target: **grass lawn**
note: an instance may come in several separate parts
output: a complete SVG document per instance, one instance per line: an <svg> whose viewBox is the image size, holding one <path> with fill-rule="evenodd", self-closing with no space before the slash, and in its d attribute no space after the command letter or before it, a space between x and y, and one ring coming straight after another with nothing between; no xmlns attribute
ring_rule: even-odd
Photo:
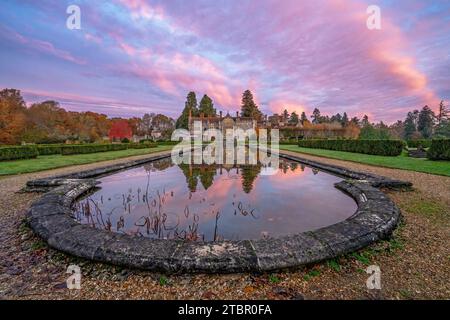
<svg viewBox="0 0 450 320"><path fill-rule="evenodd" d="M450 176L450 161L431 161L427 159L410 158L405 153L399 156L395 157L371 155L339 151L320 149L305 148L292 145L280 145L280 149L323 157L341 160L351 161L366 164L377 166L414 171L446 176Z"/></svg>
<svg viewBox="0 0 450 320"><path fill-rule="evenodd" d="M159 146L155 148L141 149L131 149L116 151L104 152L88 154L69 155L67 156L58 155L40 156L34 159L29 159L10 161L4 161L0 162L0 176L10 175L35 172L52 169L69 166L93 163L97 162L122 158L153 153L161 151L171 150L172 146Z"/></svg>

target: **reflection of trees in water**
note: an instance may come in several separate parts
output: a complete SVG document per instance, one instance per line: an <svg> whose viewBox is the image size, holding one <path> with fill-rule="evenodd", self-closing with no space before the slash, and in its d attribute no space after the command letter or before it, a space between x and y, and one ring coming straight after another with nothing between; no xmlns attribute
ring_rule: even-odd
<svg viewBox="0 0 450 320"><path fill-rule="evenodd" d="M181 164L179 166L185 176L188 187L191 192L196 192L197 188L199 178L204 189L207 190L213 183L217 168L216 165L197 165Z"/></svg>
<svg viewBox="0 0 450 320"><path fill-rule="evenodd" d="M257 209L249 203L244 203L233 193L231 212L223 212L212 203L213 207L203 208L197 204L199 198L192 195L197 189L199 179L206 191L213 183L215 175L222 174L223 170L227 172L234 169L241 174L242 190L247 194L252 191L256 179L261 172L263 165L232 165L228 166L206 165L179 165L181 170L185 176L190 192L188 199L179 199L179 201L186 201L184 212L170 213L169 199L174 197L174 190L167 190L163 189L150 192L151 182L151 173L157 171L166 169L172 166L171 159L163 159L147 164L145 168L147 175L145 188L130 189L125 193L112 198L102 195L97 201L90 197L76 203L74 209L75 217L78 221L88 224L93 227L113 231L161 239L180 239L190 241L205 240L204 230L198 230L203 214L215 219L214 228L211 232L213 238L208 240L217 241L225 239L220 234L220 219L222 214L233 214L254 219L258 219ZM304 170L305 166L297 162L281 161L280 166L281 172ZM133 221L135 212L144 212L141 216ZM105 208L117 203L117 205L107 212ZM206 196L201 199L201 203L207 202ZM313 169L313 173L317 174L319 170ZM194 211L206 210L202 213Z"/></svg>
<svg viewBox="0 0 450 320"><path fill-rule="evenodd" d="M254 182L259 174L260 174L262 165L258 164L259 165L245 165L241 166L242 187L244 192L246 193L250 193L253 188L253 186Z"/></svg>
<svg viewBox="0 0 450 320"><path fill-rule="evenodd" d="M182 164L178 165L185 176L188 187L191 192L196 192L199 179L205 189L206 190L213 184L215 175L217 174L217 165L192 165ZM242 188L245 193L250 193L253 187L254 182L258 175L260 174L262 166L260 163L256 165L245 165L235 166L232 168L239 168L241 173L242 181ZM225 169L228 173L231 168L225 167L220 168ZM221 175L222 170L218 171Z"/></svg>

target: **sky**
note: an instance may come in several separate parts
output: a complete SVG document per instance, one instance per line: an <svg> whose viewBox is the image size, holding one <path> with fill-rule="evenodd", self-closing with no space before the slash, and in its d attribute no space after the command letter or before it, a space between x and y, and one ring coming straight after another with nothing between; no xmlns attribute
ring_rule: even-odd
<svg viewBox="0 0 450 320"><path fill-rule="evenodd" d="M60 102L62 107L76 111L94 111L113 116L131 117L153 112L166 114L175 118L181 113L188 91L196 91L198 100L206 93L212 98L217 109L232 113L239 109L242 92L249 88L262 111L269 114L284 110L311 113L316 106L324 114L347 113L351 116L369 115L370 120L391 123L404 117L408 111L428 105L436 110L440 101L450 102L450 1L385 0L381 1L343 0L157 0L153 1L135 0L90 1L74 0L2 0L0 8L0 88L19 88L28 103L52 99ZM379 6L381 14L381 30L369 30L365 22L369 16L365 11L370 4ZM68 5L78 5L81 11L81 30L71 30L66 27Z"/></svg>

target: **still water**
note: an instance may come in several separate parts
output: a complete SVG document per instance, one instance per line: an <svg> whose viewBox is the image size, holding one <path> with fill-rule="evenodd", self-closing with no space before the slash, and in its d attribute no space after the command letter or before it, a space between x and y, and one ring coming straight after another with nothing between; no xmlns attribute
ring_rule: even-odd
<svg viewBox="0 0 450 320"><path fill-rule="evenodd" d="M333 184L343 179L305 166L300 163L280 158L280 169L275 175L263 175L265 168L259 165L228 166L222 165L175 165L167 158L101 178L101 189L79 200L74 207L74 216L79 222L109 231L162 239L181 239L191 241L211 241L267 238L313 230L339 222L349 217L356 211L357 207L353 199L335 188Z"/></svg>

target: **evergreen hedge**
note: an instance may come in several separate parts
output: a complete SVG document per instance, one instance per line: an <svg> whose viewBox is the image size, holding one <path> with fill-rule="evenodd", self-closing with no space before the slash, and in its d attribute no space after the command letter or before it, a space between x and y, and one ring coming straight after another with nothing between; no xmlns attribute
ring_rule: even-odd
<svg viewBox="0 0 450 320"><path fill-rule="evenodd" d="M297 144L301 147L334 150L375 155L390 156L396 156L400 155L404 147L404 142L400 140L347 140L341 139L339 140L302 140Z"/></svg>
<svg viewBox="0 0 450 320"><path fill-rule="evenodd" d="M407 146L410 148L417 148L420 146L422 146L424 148L429 148L431 145L432 140L419 139L417 140L407 140Z"/></svg>
<svg viewBox="0 0 450 320"><path fill-rule="evenodd" d="M151 143L147 142L145 143L131 143L127 145L129 149L141 149L150 148L154 148L158 146L159 145L155 143Z"/></svg>
<svg viewBox="0 0 450 320"><path fill-rule="evenodd" d="M0 150L0 161L13 160L23 159L36 158L39 154L37 148L34 146L19 146L15 147L1 147Z"/></svg>
<svg viewBox="0 0 450 320"><path fill-rule="evenodd" d="M69 145L61 147L61 154L64 155L85 154L101 152L116 151L129 149L127 144L87 144L85 145Z"/></svg>
<svg viewBox="0 0 450 320"><path fill-rule="evenodd" d="M450 139L436 139L432 140L431 145L427 153L427 157L431 160L450 160Z"/></svg>
<svg viewBox="0 0 450 320"><path fill-rule="evenodd" d="M39 155L50 155L61 154L62 152L61 150L64 145L37 145L37 150L38 148Z"/></svg>
<svg viewBox="0 0 450 320"><path fill-rule="evenodd" d="M298 145L298 141L297 140L293 141L285 140L280 140L279 143L279 145Z"/></svg>

